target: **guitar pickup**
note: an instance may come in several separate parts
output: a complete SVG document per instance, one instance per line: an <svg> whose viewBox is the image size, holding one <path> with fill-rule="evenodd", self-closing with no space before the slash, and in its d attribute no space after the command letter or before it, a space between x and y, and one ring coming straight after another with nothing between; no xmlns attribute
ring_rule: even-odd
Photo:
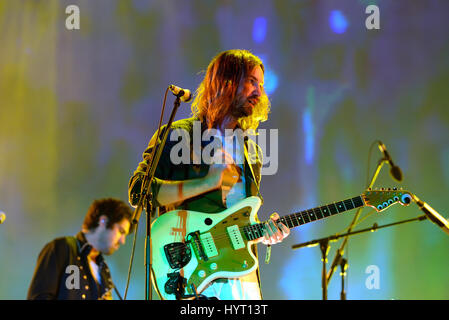
<svg viewBox="0 0 449 320"><path fill-rule="evenodd" d="M226 228L228 235L231 241L232 245L235 251L236 250L241 249L246 247L245 243L243 239L238 225L234 225Z"/></svg>
<svg viewBox="0 0 449 320"><path fill-rule="evenodd" d="M204 261L208 261L208 257L204 249L200 238L200 234L199 231L196 231L189 234L188 233L187 239L189 243L191 243L194 250L198 257Z"/></svg>
<svg viewBox="0 0 449 320"><path fill-rule="evenodd" d="M204 249L205 255L209 258L211 258L215 256L218 256L218 252L212 236L211 233L208 232L200 235L201 245L202 243L202 248Z"/></svg>

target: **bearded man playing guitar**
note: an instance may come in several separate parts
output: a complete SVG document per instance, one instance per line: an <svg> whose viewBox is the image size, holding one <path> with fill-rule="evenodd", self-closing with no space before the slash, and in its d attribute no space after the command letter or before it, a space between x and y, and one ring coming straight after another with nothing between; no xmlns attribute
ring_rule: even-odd
<svg viewBox="0 0 449 320"><path fill-rule="evenodd" d="M173 122L169 136L178 129L189 136L183 141L190 152L189 163L173 163L174 147L179 148L179 141L167 138L155 175L152 188L154 206L159 208L160 215L152 226L152 241L154 284L161 299L179 299L201 297L224 299L262 299L258 269L256 243L260 242L269 245L281 242L290 232L289 228L280 221L277 213L272 214L269 220L263 224L263 231L252 233L244 228L259 222L256 213L262 199L259 190L262 164L260 149L252 139L239 139L230 153L227 148L215 148L213 157L224 161L207 162L202 156L204 152L195 152L192 138L194 134L200 133L201 151L210 146L210 142L202 139L204 131L215 132L210 136L222 142L225 131L238 129L242 131L257 129L259 122L267 120L270 104L264 89L264 66L260 58L245 50L230 50L219 53L210 63L203 80L197 90L192 106L193 117ZM129 201L135 207L141 194L142 178L146 171L153 148L166 127L162 127L160 135L154 135L129 183ZM235 208L234 212L228 212L229 208Z"/></svg>

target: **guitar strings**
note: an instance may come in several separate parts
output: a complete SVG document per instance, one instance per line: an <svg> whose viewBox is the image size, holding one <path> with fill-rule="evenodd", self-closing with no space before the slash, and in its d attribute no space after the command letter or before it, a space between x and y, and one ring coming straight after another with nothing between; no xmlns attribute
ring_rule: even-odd
<svg viewBox="0 0 449 320"><path fill-rule="evenodd" d="M229 234L220 232L215 235L212 239L214 243L223 243L224 241L229 242L231 241ZM238 227L239 231L241 231L245 228L247 227L260 226L263 228L263 223L258 223L260 224L249 225ZM173 247L172 252L176 254L184 251L184 248L174 248ZM201 239L194 239L186 242L192 242L197 246L200 241L201 243ZM246 240L249 241L254 241L258 239L265 237L263 236L256 238L252 240Z"/></svg>
<svg viewBox="0 0 449 320"><path fill-rule="evenodd" d="M247 230L253 233L257 236L253 239L247 239L246 242L253 241L257 241L257 240L265 237L266 235L258 236L265 228L264 224L268 222L258 223L259 224L247 225L238 227L238 230L244 233L246 238L246 234L243 230L246 228L250 228L254 230ZM223 233L221 232L216 234L211 240L215 243L231 242L231 239L229 233ZM172 248L172 252L176 254L184 251L184 248ZM193 242L197 246L199 241L201 245L201 239L195 239L187 242ZM285 224L289 224L286 220L287 215L279 219L285 222ZM292 226L296 226L293 224L292 222ZM299 214L296 213L292 215ZM300 225L299 223L298 221L298 225ZM204 242L202 245L204 246Z"/></svg>
<svg viewBox="0 0 449 320"><path fill-rule="evenodd" d="M213 243L222 243L225 241L229 242L231 241L230 237L228 233L217 233L212 239ZM259 223L257 224L249 225L238 227L239 231L243 231L245 227L246 228L258 228L258 233L262 232L263 231L259 229L264 227L264 223ZM373 209L372 211L366 214L363 218L358 221L356 225L358 225L368 218L369 217L374 213L377 211ZM173 249L174 253L178 253L184 251L183 247L178 249ZM248 239L247 241L255 241L259 239L264 237L264 235L260 236L262 237L257 237L251 240ZM199 241L200 243L202 239L195 239L191 241L194 242L197 246ZM278 220L282 220L287 223L286 218L290 216L285 216L281 218ZM335 234L340 234L346 231L349 228L346 228ZM297 215L298 213L294 214L292 215ZM254 229L253 232L255 232Z"/></svg>
<svg viewBox="0 0 449 320"><path fill-rule="evenodd" d="M248 238L244 230L246 227L248 232L257 236L253 239L248 239L245 241L255 241L266 236L263 233L265 227L263 225L269 221L266 221L262 223L258 223L250 225L239 226L238 229L239 231L244 233L245 237ZM290 228L302 225L299 221L302 218L305 223L302 224L308 223L304 219L303 213L307 211L302 211L287 215L279 218L279 221L285 224ZM231 241L229 233L220 232L220 233L215 234L212 240L214 243L223 243L224 241L229 242ZM174 248L172 253L178 253L183 251L183 248ZM201 242L201 239L194 239L193 241L198 246L198 241ZM316 220L310 220L309 222L321 220L317 218ZM261 234L263 235L259 236Z"/></svg>
<svg viewBox="0 0 449 320"><path fill-rule="evenodd" d="M323 216L320 218L317 217L313 208L308 210L301 211L294 213L290 214L279 218L279 220L285 224L290 228L294 227L299 226L306 223L319 220L327 216L321 213ZM268 222L255 224L238 227L238 229L240 232L244 231L244 228L248 228L247 230L251 237L253 232L257 237L253 239L249 239L246 241L253 241L265 237L265 233L258 237L258 235L264 232L264 224ZM227 233L218 233L211 239L215 242L230 241L230 235ZM308 213L311 209L315 217L315 220L312 220ZM358 207L353 204L353 198L341 201L342 203L346 203L346 201L351 200L353 207ZM328 207L331 205L337 205L339 202L334 202L328 205L322 207ZM348 211L348 209L345 210L337 213ZM303 223L300 222L302 219ZM244 233L246 237L246 233L244 232ZM328 215L330 216L334 214ZM201 239L198 240L201 241Z"/></svg>

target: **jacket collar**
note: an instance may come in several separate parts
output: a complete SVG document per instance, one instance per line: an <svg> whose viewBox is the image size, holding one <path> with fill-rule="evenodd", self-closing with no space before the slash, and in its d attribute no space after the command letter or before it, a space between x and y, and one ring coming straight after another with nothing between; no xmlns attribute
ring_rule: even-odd
<svg viewBox="0 0 449 320"><path fill-rule="evenodd" d="M88 242L84 234L81 230L76 236L78 247L79 252L80 256L87 257L90 252L91 252L92 248L92 247ZM95 262L99 265L103 263L104 262L104 258L102 254L100 252L97 257Z"/></svg>

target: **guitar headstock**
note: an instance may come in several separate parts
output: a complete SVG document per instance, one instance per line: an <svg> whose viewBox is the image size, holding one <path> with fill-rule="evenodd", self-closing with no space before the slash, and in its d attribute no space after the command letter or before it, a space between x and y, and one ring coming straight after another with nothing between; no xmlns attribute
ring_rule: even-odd
<svg viewBox="0 0 449 320"><path fill-rule="evenodd" d="M378 212L382 211L396 203L400 203L401 205L408 206L411 202L413 198L412 194L409 192L401 189L399 190L396 188L383 188L373 189L369 188L362 196L365 203L365 205L372 207Z"/></svg>

